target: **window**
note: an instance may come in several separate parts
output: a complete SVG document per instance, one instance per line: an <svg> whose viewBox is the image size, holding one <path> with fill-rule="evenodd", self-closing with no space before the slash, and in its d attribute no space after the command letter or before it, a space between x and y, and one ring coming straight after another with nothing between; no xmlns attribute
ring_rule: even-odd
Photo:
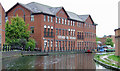
<svg viewBox="0 0 120 71"><path fill-rule="evenodd" d="M79 27L79 23L77 21L77 27Z"/></svg>
<svg viewBox="0 0 120 71"><path fill-rule="evenodd" d="M65 25L67 25L67 20L65 18Z"/></svg>
<svg viewBox="0 0 120 71"><path fill-rule="evenodd" d="M72 43L73 43L71 40L71 47L73 47Z"/></svg>
<svg viewBox="0 0 120 71"><path fill-rule="evenodd" d="M46 28L44 28L44 37L46 37Z"/></svg>
<svg viewBox="0 0 120 71"><path fill-rule="evenodd" d="M73 20L73 26L75 26L75 22Z"/></svg>
<svg viewBox="0 0 120 71"><path fill-rule="evenodd" d="M56 47L58 47L58 41L56 41Z"/></svg>
<svg viewBox="0 0 120 71"><path fill-rule="evenodd" d="M61 41L59 41L59 47L61 47Z"/></svg>
<svg viewBox="0 0 120 71"><path fill-rule="evenodd" d="M61 35L61 29L59 29L59 35Z"/></svg>
<svg viewBox="0 0 120 71"><path fill-rule="evenodd" d="M2 22L1 14L0 15L0 26Z"/></svg>
<svg viewBox="0 0 120 71"><path fill-rule="evenodd" d="M64 48L64 41L62 41L62 45Z"/></svg>
<svg viewBox="0 0 120 71"><path fill-rule="evenodd" d="M67 41L65 41L65 47L67 47Z"/></svg>
<svg viewBox="0 0 120 71"><path fill-rule="evenodd" d="M72 20L71 22L71 27L72 25Z"/></svg>
<svg viewBox="0 0 120 71"><path fill-rule="evenodd" d="M51 29L51 37L53 37L53 29Z"/></svg>
<svg viewBox="0 0 120 71"><path fill-rule="evenodd" d="M46 15L44 15L44 21L46 21Z"/></svg>
<svg viewBox="0 0 120 71"><path fill-rule="evenodd" d="M51 47L53 47L53 40L51 40Z"/></svg>
<svg viewBox="0 0 120 71"><path fill-rule="evenodd" d="M48 39L48 47L50 47L50 41Z"/></svg>
<svg viewBox="0 0 120 71"><path fill-rule="evenodd" d="M75 32L73 30L73 36L75 36Z"/></svg>
<svg viewBox="0 0 120 71"><path fill-rule="evenodd" d="M70 27L70 20L68 20L68 24Z"/></svg>
<svg viewBox="0 0 120 71"><path fill-rule="evenodd" d="M61 19L59 17L59 25L61 23Z"/></svg>
<svg viewBox="0 0 120 71"><path fill-rule="evenodd" d="M64 19L62 19L62 24L64 24Z"/></svg>
<svg viewBox="0 0 120 71"><path fill-rule="evenodd" d="M56 16L56 23L58 23L57 18Z"/></svg>
<svg viewBox="0 0 120 71"><path fill-rule="evenodd" d="M71 31L71 35L72 37L72 32L74 31Z"/></svg>
<svg viewBox="0 0 120 71"><path fill-rule="evenodd" d="M56 35L58 35L58 29L56 29Z"/></svg>
<svg viewBox="0 0 120 71"><path fill-rule="evenodd" d="M70 48L70 40L68 43L68 44Z"/></svg>
<svg viewBox="0 0 120 71"><path fill-rule="evenodd" d="M34 27L31 27L31 32L33 35L34 31Z"/></svg>
<svg viewBox="0 0 120 71"><path fill-rule="evenodd" d="M49 36L50 30L50 28L48 28L48 35L46 36Z"/></svg>
<svg viewBox="0 0 120 71"><path fill-rule="evenodd" d="M48 23L50 20L49 15L48 17Z"/></svg>
<svg viewBox="0 0 120 71"><path fill-rule="evenodd" d="M31 21L34 21L34 15L31 15Z"/></svg>
<svg viewBox="0 0 120 71"><path fill-rule="evenodd" d="M51 22L53 22L53 17L51 17Z"/></svg>
<svg viewBox="0 0 120 71"><path fill-rule="evenodd" d="M62 34L64 37L64 30L62 30Z"/></svg>
<svg viewBox="0 0 120 71"><path fill-rule="evenodd" d="M69 30L69 34L70 36L70 32Z"/></svg>
<svg viewBox="0 0 120 71"><path fill-rule="evenodd" d="M67 35L67 30L65 30L65 35Z"/></svg>

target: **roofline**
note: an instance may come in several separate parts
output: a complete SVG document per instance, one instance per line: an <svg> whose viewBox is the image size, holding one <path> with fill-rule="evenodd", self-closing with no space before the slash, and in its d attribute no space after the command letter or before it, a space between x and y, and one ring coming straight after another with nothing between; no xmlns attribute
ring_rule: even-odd
<svg viewBox="0 0 120 71"><path fill-rule="evenodd" d="M63 6L62 8L65 12L67 16L68 18L69 16Z"/></svg>
<svg viewBox="0 0 120 71"><path fill-rule="evenodd" d="M20 5L31 12L32 12L32 11L28 9L19 3L18 2L5 13L8 14L8 12L9 12L18 5Z"/></svg>
<svg viewBox="0 0 120 71"><path fill-rule="evenodd" d="M2 5L0 1L0 4L2 8L4 11L5 13L5 10Z"/></svg>

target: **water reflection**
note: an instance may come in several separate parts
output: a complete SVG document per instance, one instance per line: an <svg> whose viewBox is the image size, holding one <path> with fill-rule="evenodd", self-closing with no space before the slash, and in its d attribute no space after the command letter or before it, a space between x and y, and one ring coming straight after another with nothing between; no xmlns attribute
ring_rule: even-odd
<svg viewBox="0 0 120 71"><path fill-rule="evenodd" d="M3 59L3 68L6 69L12 69L10 68L15 69L96 69L98 67L93 60L94 54L88 54L83 53L79 54L74 54L58 55L42 56L32 56L16 57L7 59Z"/></svg>

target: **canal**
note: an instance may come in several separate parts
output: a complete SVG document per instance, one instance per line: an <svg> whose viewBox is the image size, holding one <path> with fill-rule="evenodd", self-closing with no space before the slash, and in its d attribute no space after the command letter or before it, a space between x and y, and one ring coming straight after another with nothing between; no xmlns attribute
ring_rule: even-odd
<svg viewBox="0 0 120 71"><path fill-rule="evenodd" d="M80 53L78 54L66 54L62 55L64 54L57 55L41 56L28 56L16 57L6 58L2 60L2 68L5 69L105 69L104 67L96 63L95 63L93 59L95 54L91 53L93 54L89 53Z"/></svg>

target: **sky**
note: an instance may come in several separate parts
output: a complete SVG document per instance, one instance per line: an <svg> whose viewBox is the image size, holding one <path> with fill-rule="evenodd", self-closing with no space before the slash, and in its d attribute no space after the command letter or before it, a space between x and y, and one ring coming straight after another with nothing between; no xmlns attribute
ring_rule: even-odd
<svg viewBox="0 0 120 71"><path fill-rule="evenodd" d="M7 11L17 3L17 2L25 4L32 2L36 2L47 5L54 7L61 7L59 6L65 7L63 8L67 11L70 11L75 13L79 15L83 15L90 14L93 20L96 24L98 24L96 28L96 35L99 37L103 37L105 35L115 35L115 34L114 30L118 28L118 3L120 0L0 0L0 4L1 3L5 10L6 11Z"/></svg>

